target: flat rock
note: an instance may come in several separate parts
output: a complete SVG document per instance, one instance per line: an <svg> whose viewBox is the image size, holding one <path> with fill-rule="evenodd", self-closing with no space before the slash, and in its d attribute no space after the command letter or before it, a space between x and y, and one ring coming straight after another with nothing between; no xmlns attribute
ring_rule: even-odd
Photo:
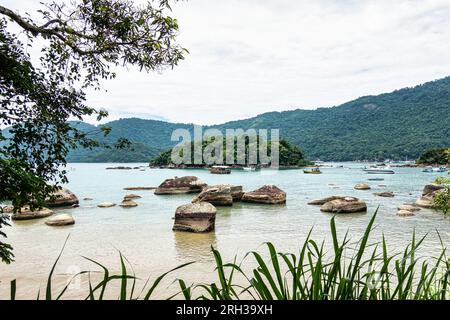
<svg viewBox="0 0 450 320"><path fill-rule="evenodd" d="M398 210L397 215L400 216L404 217L409 216L413 216L415 215L414 212L407 210Z"/></svg>
<svg viewBox="0 0 450 320"><path fill-rule="evenodd" d="M324 212L341 213L346 213L367 212L367 206L365 202L357 198L351 197L345 197L343 198L334 200L327 202L321 206L320 210Z"/></svg>
<svg viewBox="0 0 450 320"><path fill-rule="evenodd" d="M344 198L344 196L332 196L328 197L320 199L316 199L312 200L307 203L309 205L321 205L325 204L325 203L333 200L340 199Z"/></svg>
<svg viewBox="0 0 450 320"><path fill-rule="evenodd" d="M405 204L400 206L399 205L398 210L402 210L413 211L411 212L422 210L418 207L413 205Z"/></svg>
<svg viewBox="0 0 450 320"><path fill-rule="evenodd" d="M214 186L208 186L203 189L201 193L192 200L192 203L196 203L204 201L212 204L216 206L231 206L233 203L233 199L231 191L231 187L228 185L218 185Z"/></svg>
<svg viewBox="0 0 450 320"><path fill-rule="evenodd" d="M197 203L192 203L179 206L176 210L174 223L173 230L176 231L195 232L193 233L208 232L213 231L215 227L216 208L211 204L207 202L199 202Z"/></svg>
<svg viewBox="0 0 450 320"><path fill-rule="evenodd" d="M75 194L68 189L66 188L56 188L58 189L51 193L50 198L46 199L46 203L48 207L54 207L71 206L75 204L79 204L79 201Z"/></svg>
<svg viewBox="0 0 450 320"><path fill-rule="evenodd" d="M127 200L136 199L143 198L139 195L133 194L128 194L124 196L124 200Z"/></svg>
<svg viewBox="0 0 450 320"><path fill-rule="evenodd" d="M124 200L118 205L125 208L129 208L138 206L138 204L132 200Z"/></svg>
<svg viewBox="0 0 450 320"><path fill-rule="evenodd" d="M59 214L47 219L45 223L50 226L60 226L73 225L75 222L74 218L69 214Z"/></svg>
<svg viewBox="0 0 450 320"><path fill-rule="evenodd" d="M387 197L391 198L395 196L396 195L392 192L381 192L379 193L374 193L374 195L382 197Z"/></svg>
<svg viewBox="0 0 450 320"><path fill-rule="evenodd" d="M355 185L354 188L354 189L359 190L367 190L371 189L369 185L365 183L359 183Z"/></svg>
<svg viewBox="0 0 450 320"><path fill-rule="evenodd" d="M106 208L115 206L117 204L110 202L103 202L97 205L97 206L101 208Z"/></svg>
<svg viewBox="0 0 450 320"><path fill-rule="evenodd" d="M202 192L200 191L207 185L195 176L185 176L183 177L176 177L167 179L159 185L156 189L154 193L157 195L170 194L197 193Z"/></svg>
<svg viewBox="0 0 450 320"><path fill-rule="evenodd" d="M14 214L11 210L9 213L12 213L11 219L14 220L27 220L43 218L48 217L54 214L54 212L53 211L49 209L44 207L45 208L36 209L33 211L31 211L29 206L25 206L20 209L20 212L15 212ZM8 209L6 210L4 209L5 213L6 212L10 211Z"/></svg>
<svg viewBox="0 0 450 320"><path fill-rule="evenodd" d="M266 185L254 191L244 193L241 200L244 202L260 203L265 204L282 204L286 202L286 193L275 185Z"/></svg>

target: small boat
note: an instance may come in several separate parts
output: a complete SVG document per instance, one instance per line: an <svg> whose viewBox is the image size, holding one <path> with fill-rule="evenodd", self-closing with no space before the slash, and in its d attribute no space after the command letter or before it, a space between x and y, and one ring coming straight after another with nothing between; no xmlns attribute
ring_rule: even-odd
<svg viewBox="0 0 450 320"><path fill-rule="evenodd" d="M362 170L369 174L392 174L396 173L391 169L390 170L390 166L373 166L369 168L365 168Z"/></svg>
<svg viewBox="0 0 450 320"><path fill-rule="evenodd" d="M423 172L432 173L436 173L445 172L447 171L446 167L436 167L428 166L422 170Z"/></svg>
<svg viewBox="0 0 450 320"><path fill-rule="evenodd" d="M215 174L230 174L231 172L231 171L230 167L226 166L213 166L209 168L210 173Z"/></svg>
<svg viewBox="0 0 450 320"><path fill-rule="evenodd" d="M243 170L246 171L256 171L256 167L243 167Z"/></svg>
<svg viewBox="0 0 450 320"><path fill-rule="evenodd" d="M318 167L314 167L316 168L306 169L305 169L302 171L306 174L320 174L322 173Z"/></svg>

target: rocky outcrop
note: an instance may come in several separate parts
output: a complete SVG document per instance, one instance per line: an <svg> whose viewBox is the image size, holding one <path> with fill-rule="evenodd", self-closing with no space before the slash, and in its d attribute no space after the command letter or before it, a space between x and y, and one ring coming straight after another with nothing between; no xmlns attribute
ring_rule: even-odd
<svg viewBox="0 0 450 320"><path fill-rule="evenodd" d="M60 226L73 225L75 222L74 218L69 214L59 214L55 216L48 219L47 219L45 223L50 226Z"/></svg>
<svg viewBox="0 0 450 320"><path fill-rule="evenodd" d="M32 211L29 206L25 206L20 209L21 210L14 213L13 211L13 207L12 206L8 206L5 208L3 208L4 213L7 213L12 214L11 219L14 220L27 220L43 218L48 217L54 214L55 213L51 210L47 208L37 208Z"/></svg>
<svg viewBox="0 0 450 320"><path fill-rule="evenodd" d="M233 202L241 201L243 196L245 192L244 193L243 188L242 186L228 185L226 185L230 187L231 191L231 195L233 199Z"/></svg>
<svg viewBox="0 0 450 320"><path fill-rule="evenodd" d="M203 189L201 193L192 200L192 203L196 203L204 201L204 202L208 202L216 206L231 206L233 203L233 199L230 186L226 185L218 185L214 186L208 186Z"/></svg>
<svg viewBox="0 0 450 320"><path fill-rule="evenodd" d="M391 198L395 196L396 195L392 192L389 191L387 192L374 193L374 195L382 197L387 197Z"/></svg>
<svg viewBox="0 0 450 320"><path fill-rule="evenodd" d="M211 204L207 202L201 202L195 203L187 204L180 206L176 209L173 230L176 231L181 231L198 233L203 232L209 232L214 230L215 226L216 208Z"/></svg>
<svg viewBox="0 0 450 320"><path fill-rule="evenodd" d="M195 176L186 176L184 177L176 177L167 179L162 183L156 189L154 193L158 195L169 194L195 193L201 192L203 188L207 185Z"/></svg>
<svg viewBox="0 0 450 320"><path fill-rule="evenodd" d="M46 198L46 203L48 207L54 207L71 206L75 204L79 204L79 201L75 194L68 189L66 188L57 188L54 192L53 191L47 200Z"/></svg>
<svg viewBox="0 0 450 320"><path fill-rule="evenodd" d="M437 192L439 192L445 188L444 186L435 184L428 184L423 189L421 198L418 199L415 204L420 207L425 208L432 208L433 206L433 200Z"/></svg>
<svg viewBox="0 0 450 320"><path fill-rule="evenodd" d="M107 208L115 206L117 204L110 202L103 202L97 205L97 206L101 208Z"/></svg>
<svg viewBox="0 0 450 320"><path fill-rule="evenodd" d="M367 190L371 189L369 185L365 183L359 183L355 185L354 188L354 189L359 190Z"/></svg>
<svg viewBox="0 0 450 320"><path fill-rule="evenodd" d="M324 212L339 213L346 213L367 212L367 206L365 202L357 198L351 197L344 197L342 198L333 200L325 203L321 206L320 210Z"/></svg>
<svg viewBox="0 0 450 320"><path fill-rule="evenodd" d="M286 202L286 193L275 185L266 185L258 189L250 192L245 192L241 199L243 202L247 202L267 204L282 204Z"/></svg>
<svg viewBox="0 0 450 320"><path fill-rule="evenodd" d="M344 196L330 196L325 198L312 200L307 203L309 205L322 205L330 201L344 198Z"/></svg>
<svg viewBox="0 0 450 320"><path fill-rule="evenodd" d="M138 204L132 200L130 199L125 199L118 205L124 208L129 208L138 206Z"/></svg>

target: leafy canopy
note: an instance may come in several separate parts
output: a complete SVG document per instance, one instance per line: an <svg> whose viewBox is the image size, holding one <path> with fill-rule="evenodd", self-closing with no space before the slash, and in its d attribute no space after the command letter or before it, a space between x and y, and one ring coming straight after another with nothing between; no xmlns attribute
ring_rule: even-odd
<svg viewBox="0 0 450 320"><path fill-rule="evenodd" d="M90 87L100 89L100 80L114 78L115 74L111 67L118 66L136 66L141 70L152 71L175 66L188 52L176 43L178 28L177 20L166 14L171 10L168 0L154 1L138 6L127 0L81 0L68 2L60 0L45 4L36 14L38 18L32 19L31 15L15 12L1 5L0 7L0 42L0 128L8 127L7 132L0 132L0 203L9 200L17 208L29 203L33 208L42 206L55 184L67 182L65 167L68 150L81 146L89 148L98 147L99 143L90 137L90 133L75 128L67 120L72 119L82 120L87 116L95 116L99 120L108 115L106 111L87 105L85 90ZM30 47L37 38L42 48L39 57L32 59L18 35L9 32L11 24L19 25ZM0 258L7 263L12 260L11 246L0 241ZM0 219L0 230L7 222L9 217L2 215ZM124 147L128 142L124 139L118 139L116 147ZM110 128L101 126L100 131L108 135ZM6 237L5 232L0 232L0 239Z"/></svg>

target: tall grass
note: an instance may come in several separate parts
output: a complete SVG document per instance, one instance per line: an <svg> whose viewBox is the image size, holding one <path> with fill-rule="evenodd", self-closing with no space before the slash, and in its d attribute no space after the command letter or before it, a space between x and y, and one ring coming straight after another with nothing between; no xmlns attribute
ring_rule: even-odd
<svg viewBox="0 0 450 320"><path fill-rule="evenodd" d="M197 299L230 300L236 299L283 300L378 300L396 299L401 300L415 299L438 300L450 298L449 282L450 262L446 255L446 249L439 235L442 250L438 257L423 259L417 257L416 253L426 236L418 239L414 232L410 242L402 252L391 254L388 250L385 237L379 243L369 243L369 237L377 214L375 213L367 226L363 235L354 248L347 233L339 240L334 217L330 221L330 232L332 240L332 248L329 253L325 248L324 242L319 243L312 239L310 232L297 254L278 252L272 243L265 244L269 258L265 258L258 252L254 251L247 254L241 262L224 263L220 251L211 248L215 260L217 277L215 282L186 285L186 280L178 279L174 282L179 288L178 292L166 299L180 298L188 300ZM150 284L148 279L138 295L135 291L137 277L127 269L124 257L120 255L121 273L112 275L108 268L92 259L86 258L103 270L103 278L97 283L92 283L89 271L84 271L79 274L89 273L89 291L84 299L105 299L105 291L112 282L120 281L118 298L122 300L135 299L151 299L155 290L166 276L179 269L187 267L191 262L179 266L161 275ZM45 299L62 299L69 286L64 287L57 295L52 295L52 276L56 265L61 255L59 255L52 268L48 278ZM16 297L16 281L11 282L11 300ZM249 272L244 270L248 259L252 259Z"/></svg>

